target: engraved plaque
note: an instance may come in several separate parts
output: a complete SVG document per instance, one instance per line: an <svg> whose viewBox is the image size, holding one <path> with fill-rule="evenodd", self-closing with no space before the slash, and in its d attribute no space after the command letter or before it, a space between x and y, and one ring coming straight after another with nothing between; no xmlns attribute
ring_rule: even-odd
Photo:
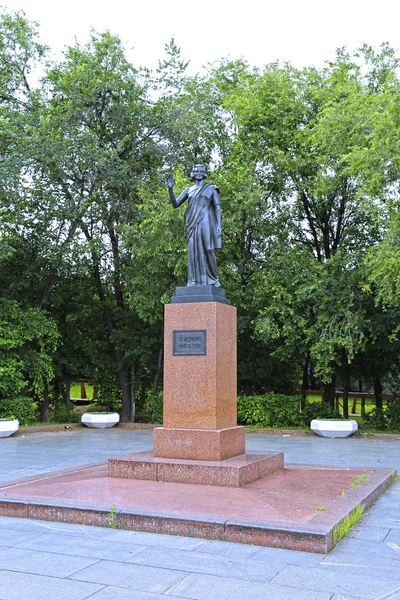
<svg viewBox="0 0 400 600"><path fill-rule="evenodd" d="M206 330L198 330L194 331L190 330L179 331L173 330L173 355L179 356L180 355L206 355Z"/></svg>

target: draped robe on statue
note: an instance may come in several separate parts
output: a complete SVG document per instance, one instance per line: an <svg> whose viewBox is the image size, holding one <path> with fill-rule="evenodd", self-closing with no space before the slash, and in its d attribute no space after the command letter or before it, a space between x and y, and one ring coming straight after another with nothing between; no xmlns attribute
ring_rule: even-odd
<svg viewBox="0 0 400 600"><path fill-rule="evenodd" d="M177 204L181 204L184 200L188 199L188 207L185 212L184 218L186 233L188 241L188 286L199 285L219 285L214 248L221 248L221 237L217 235L217 228L216 205L219 205L219 188L213 184L203 183L198 189L187 188L177 200Z"/></svg>

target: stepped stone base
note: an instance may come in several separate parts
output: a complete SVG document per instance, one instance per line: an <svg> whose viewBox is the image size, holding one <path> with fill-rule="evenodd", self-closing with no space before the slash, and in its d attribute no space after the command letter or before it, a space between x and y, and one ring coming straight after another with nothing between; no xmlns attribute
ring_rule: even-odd
<svg viewBox="0 0 400 600"><path fill-rule="evenodd" d="M155 457L152 452L148 451L114 458L108 461L108 477L126 479L146 480L178 483L232 487L242 487L250 483L280 470L284 468L284 454L277 452L253 452L220 461L185 460Z"/></svg>
<svg viewBox="0 0 400 600"><path fill-rule="evenodd" d="M216 430L173 428L156 428L154 431L154 456L162 458L214 461L221 461L236 456L245 454L245 428L240 426Z"/></svg>

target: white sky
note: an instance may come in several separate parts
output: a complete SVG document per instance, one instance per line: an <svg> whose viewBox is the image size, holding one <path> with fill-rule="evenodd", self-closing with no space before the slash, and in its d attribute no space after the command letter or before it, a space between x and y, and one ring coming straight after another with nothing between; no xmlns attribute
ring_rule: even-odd
<svg viewBox="0 0 400 600"><path fill-rule="evenodd" d="M297 66L314 64L318 66L334 56L335 48L345 45L353 50L364 41L376 46L386 40L396 49L400 48L399 30L400 4L399 0L299 0L205 0L194 2L187 0L60 0L0 0L7 10L24 10L29 19L39 21L42 40L58 54L65 45L73 44L75 37L82 43L87 42L91 26L99 32L107 29L120 36L128 48L134 49L128 55L135 63L153 68L164 55L164 45L174 35L183 57L191 61L191 70L199 70L201 66L224 57L234 59L242 56L254 65L262 65L275 59L291 61Z"/></svg>

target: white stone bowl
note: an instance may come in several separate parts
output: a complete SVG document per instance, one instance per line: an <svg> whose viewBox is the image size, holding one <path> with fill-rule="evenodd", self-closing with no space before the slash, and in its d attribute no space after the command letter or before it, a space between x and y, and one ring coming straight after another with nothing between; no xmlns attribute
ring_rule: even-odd
<svg viewBox="0 0 400 600"><path fill-rule="evenodd" d="M117 424L120 420L120 415L115 412L102 413L88 412L83 414L81 418L81 422L88 427L93 428L108 428L112 427Z"/></svg>
<svg viewBox="0 0 400 600"><path fill-rule="evenodd" d="M319 436L333 438L342 437L348 437L358 430L358 423L354 420L342 420L316 419L311 421L310 427L313 432Z"/></svg>
<svg viewBox="0 0 400 600"><path fill-rule="evenodd" d="M0 419L0 438L3 437L9 437L19 429L19 421L16 419Z"/></svg>

